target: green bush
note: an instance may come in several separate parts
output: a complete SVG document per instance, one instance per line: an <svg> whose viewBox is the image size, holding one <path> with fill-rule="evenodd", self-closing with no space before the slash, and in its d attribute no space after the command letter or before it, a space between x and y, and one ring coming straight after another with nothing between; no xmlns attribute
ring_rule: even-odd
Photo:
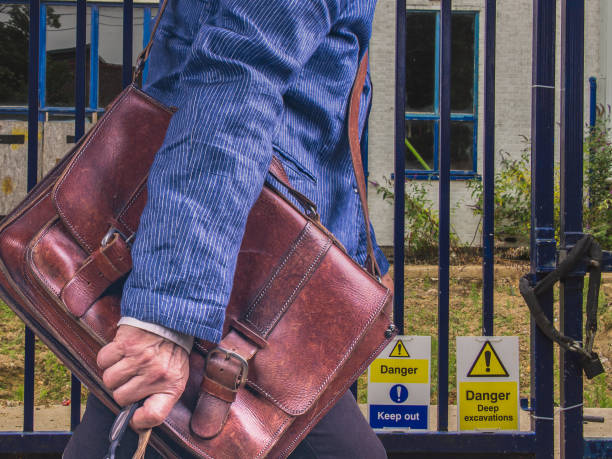
<svg viewBox="0 0 612 459"><path fill-rule="evenodd" d="M595 127L587 132L584 143L584 174L583 213L585 232L592 233L605 248L612 248L612 145L610 139L610 131L607 127L610 120L609 114L600 109L600 116ZM510 237L525 245L529 242L531 211L531 186L530 141L524 137L525 147L518 158L512 158L509 153L502 151L500 162L495 175L494 210L496 238L501 241ZM475 204L471 206L476 215L483 216L483 183L479 180L472 180L468 182ZM555 236L559 241L560 183L559 165L555 164L554 169Z"/></svg>
<svg viewBox="0 0 612 459"><path fill-rule="evenodd" d="M528 243L529 237L531 211L530 190L531 192L530 153L529 148L527 145L522 151L519 158L512 158L508 152L500 151L500 165L497 169L495 176L494 209L495 227L496 236L499 241L508 238L513 238L518 242L524 244ZM479 180L471 180L466 183L476 204L471 205L474 214L483 217L483 182ZM528 139L524 138L524 142L528 144Z"/></svg>
<svg viewBox="0 0 612 459"><path fill-rule="evenodd" d="M437 213L433 209L433 204L427 196L427 188L424 183L414 182L406 183L404 212L405 218L405 250L409 256L420 257L430 257L435 255L437 251L439 234L439 222ZM371 180L370 183L383 200L392 205L395 199L394 190L394 180L383 177L384 185ZM459 246L459 238L451 226L450 235L450 244L452 250Z"/></svg>
<svg viewBox="0 0 612 459"><path fill-rule="evenodd" d="M609 128L610 112L600 109L598 120L594 128L590 130L584 144L585 148L585 160L584 164L585 178L585 186L584 221L585 231L593 235L604 248L612 248L612 153L611 132Z"/></svg>

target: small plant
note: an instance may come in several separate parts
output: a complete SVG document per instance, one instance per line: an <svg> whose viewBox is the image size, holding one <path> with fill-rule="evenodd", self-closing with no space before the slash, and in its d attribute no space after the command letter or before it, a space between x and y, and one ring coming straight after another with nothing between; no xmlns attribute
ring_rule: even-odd
<svg viewBox="0 0 612 459"><path fill-rule="evenodd" d="M498 239L511 238L517 242L524 243L528 242L530 223L531 208L530 195L531 188L530 165L530 156L529 147L524 147L519 158L512 158L508 152L500 151L501 159L495 177L494 205L495 231ZM474 214L483 217L483 182L479 180L471 180L466 183L476 204L472 206Z"/></svg>
<svg viewBox="0 0 612 459"><path fill-rule="evenodd" d="M604 248L612 248L612 152L611 133L608 127L610 122L610 109L606 111L600 107L598 120L595 126L590 129L584 143L585 159L584 165L585 187L584 224L587 232L593 235Z"/></svg>
<svg viewBox="0 0 612 459"><path fill-rule="evenodd" d="M600 108L596 126L588 130L584 143L584 169L583 218L585 231L593 235L604 248L612 248L612 146L609 126L611 113ZM531 155L529 139L523 136L525 145L519 158L512 158L508 152L500 151L501 159L495 175L494 209L496 239L504 241L511 241L526 245L529 239L531 218L531 168L530 159ZM560 173L558 163L554 167L554 197L555 237L559 242L560 186ZM472 180L467 184L472 193L475 204L471 206L474 214L483 216L483 183L478 180Z"/></svg>
<svg viewBox="0 0 612 459"><path fill-rule="evenodd" d="M588 406L603 408L612 408L612 399L609 395L605 374L600 374L587 384L587 389L584 394L587 407Z"/></svg>
<svg viewBox="0 0 612 459"><path fill-rule="evenodd" d="M412 183L406 187L404 211L405 221L405 249L410 256L430 256L434 255L438 246L439 230L439 221L437 213L433 209L433 204L427 196L427 189L423 183ZM383 200L393 205L395 198L393 187L393 180L383 176L384 184L373 181L369 182L375 189L377 194L382 196ZM451 250L459 247L459 238L451 226L450 237Z"/></svg>

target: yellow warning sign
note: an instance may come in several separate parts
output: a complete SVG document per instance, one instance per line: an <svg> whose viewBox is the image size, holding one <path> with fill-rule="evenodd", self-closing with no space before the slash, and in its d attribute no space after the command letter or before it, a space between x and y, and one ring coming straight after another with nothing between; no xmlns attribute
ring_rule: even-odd
<svg viewBox="0 0 612 459"><path fill-rule="evenodd" d="M486 341L483 346L467 374L467 377L508 377L509 373L504 366L492 345L490 341Z"/></svg>
<svg viewBox="0 0 612 459"><path fill-rule="evenodd" d="M460 430L518 430L518 383L514 381L507 381L503 382L459 382L459 416Z"/></svg>
<svg viewBox="0 0 612 459"><path fill-rule="evenodd" d="M370 367L370 382L377 383L412 383L425 384L429 382L429 360L425 359L375 359Z"/></svg>
<svg viewBox="0 0 612 459"><path fill-rule="evenodd" d="M405 346L401 340L398 340L396 344L389 355L389 357L401 357L410 358L410 355Z"/></svg>

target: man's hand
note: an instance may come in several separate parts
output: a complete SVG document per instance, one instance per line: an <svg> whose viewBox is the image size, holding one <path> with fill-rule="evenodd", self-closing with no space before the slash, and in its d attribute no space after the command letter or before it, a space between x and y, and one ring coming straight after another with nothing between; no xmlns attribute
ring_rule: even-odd
<svg viewBox="0 0 612 459"><path fill-rule="evenodd" d="M131 422L132 427L136 430L152 428L162 423L183 392L189 375L189 355L183 348L164 338L144 330L126 325L120 325L114 340L99 351L97 358L98 365L103 371L103 381L106 387L112 391L114 400L123 407L146 398L144 404L135 412Z"/></svg>

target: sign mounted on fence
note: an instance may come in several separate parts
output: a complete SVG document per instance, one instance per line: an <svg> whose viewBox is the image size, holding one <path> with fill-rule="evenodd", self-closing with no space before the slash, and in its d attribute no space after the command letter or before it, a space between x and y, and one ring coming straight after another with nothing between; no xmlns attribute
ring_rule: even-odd
<svg viewBox="0 0 612 459"><path fill-rule="evenodd" d="M396 336L386 347L377 359L373 361L368 370L368 399L370 424L373 429L379 429L403 431L419 429L428 429L429 422L431 337L427 336Z"/></svg>
<svg viewBox="0 0 612 459"><path fill-rule="evenodd" d="M519 388L518 337L457 337L457 371L458 429L462 431L476 431L519 430Z"/></svg>

